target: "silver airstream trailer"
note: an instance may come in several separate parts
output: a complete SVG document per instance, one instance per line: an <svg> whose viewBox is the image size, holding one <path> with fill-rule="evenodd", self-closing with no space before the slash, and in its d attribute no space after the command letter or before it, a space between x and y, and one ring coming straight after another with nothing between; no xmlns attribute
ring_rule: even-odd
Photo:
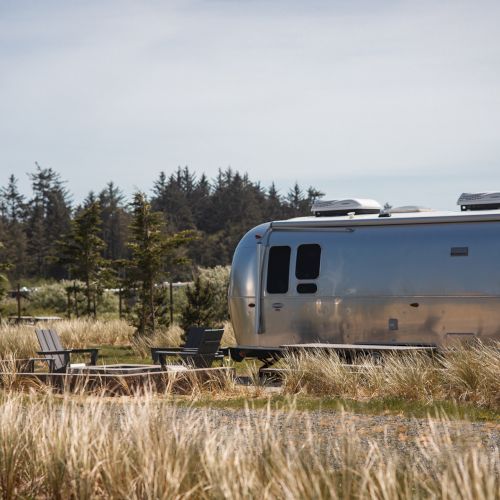
<svg viewBox="0 0 500 500"><path fill-rule="evenodd" d="M467 339L500 339L500 193L462 194L458 202L462 211L442 212L406 206L384 212L374 200L347 200L317 203L313 207L313 216L261 224L248 232L237 246L233 259L229 291L229 305L232 324L239 345L268 347L305 343L415 345L441 346Z"/></svg>

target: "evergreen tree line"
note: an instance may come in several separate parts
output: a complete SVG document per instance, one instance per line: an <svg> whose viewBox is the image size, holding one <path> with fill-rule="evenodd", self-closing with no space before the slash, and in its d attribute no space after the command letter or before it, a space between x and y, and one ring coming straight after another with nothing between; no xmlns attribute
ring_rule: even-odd
<svg viewBox="0 0 500 500"><path fill-rule="evenodd" d="M0 263L9 263L9 268L3 269L11 281L47 279L72 279L84 276L83 268L94 269L97 273L111 266L101 266L101 260L114 264L115 270L132 257L133 251L134 212L137 219L137 197L129 204L120 188L110 181L100 192L90 192L82 204L75 205L65 182L55 170L37 165L35 171L29 174L33 194L29 199L19 192L17 178L12 174L0 191ZM267 189L231 168L220 170L216 178L210 181L204 173L199 178L185 166L168 175L163 171L154 183L150 197L145 200L161 220L162 232L173 239L167 245L180 247L175 237L180 232L183 249L175 252L168 252L163 256L169 279L187 279L191 278L190 265L209 267L229 264L236 244L247 230L264 221L281 219L310 214L311 203L323 194L312 186L304 192L297 184L282 196L273 184ZM88 252L80 263L70 259L72 245L81 249L87 245ZM84 237L90 237L90 241L83 241Z"/></svg>

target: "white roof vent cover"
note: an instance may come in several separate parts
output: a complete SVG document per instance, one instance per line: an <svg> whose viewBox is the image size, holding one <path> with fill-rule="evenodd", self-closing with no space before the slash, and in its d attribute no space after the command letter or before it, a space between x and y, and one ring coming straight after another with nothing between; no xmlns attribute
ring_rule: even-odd
<svg viewBox="0 0 500 500"><path fill-rule="evenodd" d="M377 201L370 199L360 199L356 198L352 199L316 201L312 206L311 211L317 216L325 216L346 215L352 212L356 214L378 214L382 207Z"/></svg>
<svg viewBox="0 0 500 500"><path fill-rule="evenodd" d="M500 209L500 192L480 192L478 193L464 193L458 198L457 204L461 206L461 211L472 210L477 210Z"/></svg>
<svg viewBox="0 0 500 500"><path fill-rule="evenodd" d="M406 206L401 206L389 209L388 212L392 214L405 213L413 213L430 212L435 211L431 208L423 207L424 206L408 205L404 205Z"/></svg>

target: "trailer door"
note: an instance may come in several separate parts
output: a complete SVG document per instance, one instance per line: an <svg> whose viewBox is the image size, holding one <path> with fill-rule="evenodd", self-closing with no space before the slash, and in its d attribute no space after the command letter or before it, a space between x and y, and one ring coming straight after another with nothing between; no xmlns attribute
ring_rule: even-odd
<svg viewBox="0 0 500 500"><path fill-rule="evenodd" d="M278 345L287 338L290 331L290 324L292 312L290 305L290 272L292 252L291 246L287 245L282 245L277 243L268 247L263 286L262 315L263 325L262 331L265 335L261 338L261 345Z"/></svg>

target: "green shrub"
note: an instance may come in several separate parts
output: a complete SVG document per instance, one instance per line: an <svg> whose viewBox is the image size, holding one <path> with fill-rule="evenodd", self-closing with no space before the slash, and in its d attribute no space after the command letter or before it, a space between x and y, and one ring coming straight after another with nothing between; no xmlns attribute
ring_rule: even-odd
<svg viewBox="0 0 500 500"><path fill-rule="evenodd" d="M180 325L184 330L193 325L214 327L222 325L228 318L227 290L228 290L230 267L217 266L213 268L200 268L199 273L193 284L187 287L185 293L185 302L181 309L180 320Z"/></svg>
<svg viewBox="0 0 500 500"><path fill-rule="evenodd" d="M214 297L214 316L218 322L222 322L227 320L229 315L228 312L228 293L230 270L230 266L217 266L213 268L200 268L199 272L202 280L209 283Z"/></svg>
<svg viewBox="0 0 500 500"><path fill-rule="evenodd" d="M187 303L181 312L180 325L185 331L190 326L207 326L214 327L221 322L217 316L217 310L216 297L213 288L209 282L204 280L199 275L194 281L193 285L189 285L186 289L186 293Z"/></svg>

